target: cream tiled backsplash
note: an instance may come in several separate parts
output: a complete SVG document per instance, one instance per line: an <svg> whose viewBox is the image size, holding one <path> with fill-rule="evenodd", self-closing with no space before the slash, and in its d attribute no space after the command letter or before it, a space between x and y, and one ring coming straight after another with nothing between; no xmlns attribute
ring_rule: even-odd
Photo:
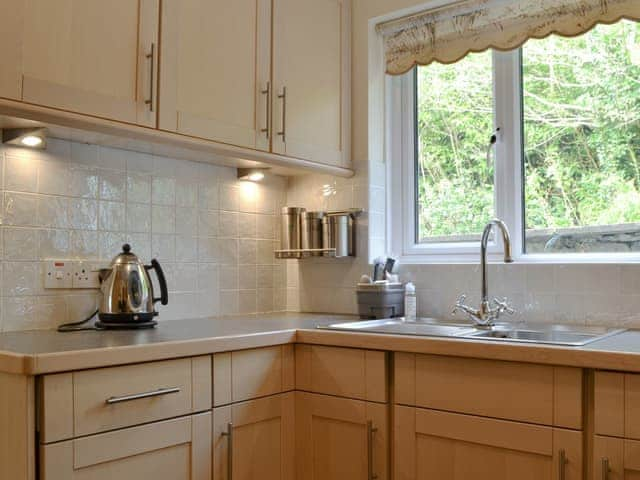
<svg viewBox="0 0 640 480"><path fill-rule="evenodd" d="M41 271L43 259L83 259L108 263L125 242L131 243L134 252L148 262L153 256L160 261L166 273L170 292L169 306L159 306L161 320L191 317L284 310L286 305L285 264L274 259L273 251L278 240L278 211L285 201L286 179L274 176L260 184L237 181L235 169L59 140L49 139L46 152L0 147L2 197L1 256L2 279L1 286L0 329L4 331L38 328L51 328L63 322L80 320L96 307L97 294L87 290L44 290Z"/></svg>
<svg viewBox="0 0 640 480"><path fill-rule="evenodd" d="M640 328L640 265L587 264L520 264L490 265L489 273L490 295L498 297L507 296L514 305L517 314L507 319L515 321L569 323L635 327ZM287 267L287 299L289 308L313 312L357 313L355 286L361 274L372 272L368 262L368 248L380 255L384 248L384 187L379 175L371 175L371 165L364 164L354 179L336 179L327 176L313 175L297 177L290 182L288 193L288 203L310 209L363 207L369 211L358 223L358 257L354 259L330 260L325 259L289 260ZM480 272L478 264L432 264L428 265L401 265L399 270L402 280L416 282L419 315L447 319L463 319L451 316L452 307L460 293L468 293L468 302L479 303ZM359 185L371 183L366 191L359 191Z"/></svg>

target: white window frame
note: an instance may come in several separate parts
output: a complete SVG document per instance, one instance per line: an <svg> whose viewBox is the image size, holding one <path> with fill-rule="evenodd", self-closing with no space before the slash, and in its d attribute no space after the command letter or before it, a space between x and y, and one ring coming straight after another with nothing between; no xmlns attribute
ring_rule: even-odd
<svg viewBox="0 0 640 480"><path fill-rule="evenodd" d="M415 241L415 211L416 205L414 175L414 93L415 89L413 71L403 76L385 76L385 120L387 179L387 251L399 257L403 263L478 263L479 242L459 242L419 243ZM495 215L506 223L510 231L514 258L519 263L548 263L555 264L578 263L640 263L640 253L572 253L524 254L523 223L524 219L522 137L521 70L520 49L510 52L493 51L494 128L501 128L494 149L495 174L494 187ZM501 261L502 246L500 236L496 234L497 242L489 245L489 261ZM492 133L487 131L487 142Z"/></svg>

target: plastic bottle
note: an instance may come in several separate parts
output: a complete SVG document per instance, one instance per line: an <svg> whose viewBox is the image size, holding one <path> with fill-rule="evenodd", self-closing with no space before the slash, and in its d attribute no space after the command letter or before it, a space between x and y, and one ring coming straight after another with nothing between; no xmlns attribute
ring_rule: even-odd
<svg viewBox="0 0 640 480"><path fill-rule="evenodd" d="M417 302L415 285L411 281L405 285L404 308L405 321L415 321L417 313Z"/></svg>

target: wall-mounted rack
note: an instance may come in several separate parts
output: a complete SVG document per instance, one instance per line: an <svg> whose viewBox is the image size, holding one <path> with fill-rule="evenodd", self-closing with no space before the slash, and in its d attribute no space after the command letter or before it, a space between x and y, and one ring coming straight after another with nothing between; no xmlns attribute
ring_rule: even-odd
<svg viewBox="0 0 640 480"><path fill-rule="evenodd" d="M281 238L281 248L274 252L277 259L299 259L319 256L336 258L347 257L352 257L356 255L356 230L355 226L356 218L362 213L364 209L351 209L339 211L317 212L308 212L305 208L291 207L283 207L281 218L282 233Z"/></svg>

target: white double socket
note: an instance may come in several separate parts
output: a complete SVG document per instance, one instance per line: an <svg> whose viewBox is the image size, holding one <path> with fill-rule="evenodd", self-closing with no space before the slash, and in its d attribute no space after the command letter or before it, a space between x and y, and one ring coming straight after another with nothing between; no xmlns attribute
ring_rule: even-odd
<svg viewBox="0 0 640 480"><path fill-rule="evenodd" d="M103 265L99 263L82 261L68 260L45 260L44 277L44 285L45 289L98 289L100 286L98 271Z"/></svg>

